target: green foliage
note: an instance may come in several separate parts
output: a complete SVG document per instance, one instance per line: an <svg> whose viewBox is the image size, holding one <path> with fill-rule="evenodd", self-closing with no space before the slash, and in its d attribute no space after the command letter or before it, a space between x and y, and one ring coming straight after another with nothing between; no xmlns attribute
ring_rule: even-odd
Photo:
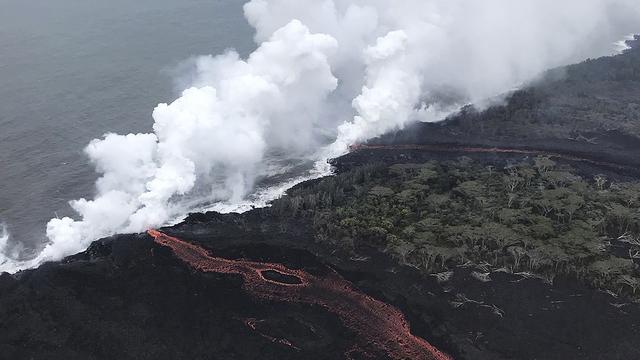
<svg viewBox="0 0 640 360"><path fill-rule="evenodd" d="M429 273L442 271L461 264L488 264L496 269L505 268L515 272L533 272L551 279L558 274L575 275L596 286L618 292L635 293L640 283L637 267L630 258L640 257L640 183L612 184L601 177L585 180L546 157L541 157L502 170L478 164L467 158L439 163L433 161L422 164L399 164L388 167L380 165L363 167L296 188L286 197L272 204L275 210L286 216L296 215L313 218L318 241L328 242L343 250L357 253L361 249L371 247L387 252L403 264L410 265ZM616 256L607 246L622 238L630 248L628 258Z"/></svg>

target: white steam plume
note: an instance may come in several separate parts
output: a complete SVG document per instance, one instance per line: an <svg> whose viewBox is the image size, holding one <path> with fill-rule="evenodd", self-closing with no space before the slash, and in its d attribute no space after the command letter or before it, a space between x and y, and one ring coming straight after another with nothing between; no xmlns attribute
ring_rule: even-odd
<svg viewBox="0 0 640 360"><path fill-rule="evenodd" d="M6 266L6 270L10 271L14 265L15 261L12 253L9 248L9 244L10 234L7 227L5 223L0 222L0 269L5 268Z"/></svg>
<svg viewBox="0 0 640 360"><path fill-rule="evenodd" d="M640 2L636 0L482 0L252 0L244 6L246 19L256 30L257 49L245 60L233 51L217 56L200 57L195 61L192 87L172 104L161 104L155 109L153 134L109 135L91 142L85 151L102 177L97 181L95 199L70 202L79 219L52 219L47 226L48 243L40 255L30 262L0 265L0 270L25 268L49 260L55 260L85 249L92 240L120 232L136 232L164 224L206 203L217 209L258 204L282 192L282 187L255 193L256 182L272 173L273 167L317 161L344 153L350 145L398 128L412 121L438 121L462 105L483 102L523 84L548 68L612 53L616 50L615 41L640 28ZM285 183L325 173L309 170L284 179Z"/></svg>
<svg viewBox="0 0 640 360"><path fill-rule="evenodd" d="M9 236L10 236L7 228L5 224L0 222L0 256L2 256L5 254L8 244Z"/></svg>
<svg viewBox="0 0 640 360"><path fill-rule="evenodd" d="M628 43L629 41L633 41L635 38L636 33L632 33L627 35L622 39L614 43L615 47L615 49L618 54L623 53L627 50L631 49Z"/></svg>
<svg viewBox="0 0 640 360"><path fill-rule="evenodd" d="M83 248L94 239L112 234L117 231L136 232L164 223L177 214L175 198L187 195L195 188L198 179L205 179L216 199L240 201L252 187L256 175L261 173L261 163L267 151L283 148L294 154L311 141L311 128L318 122L317 114L323 100L337 85L337 79L333 76L327 59L338 47L334 38L321 34L310 34L307 28L298 21L292 21L276 32L244 62L234 51L217 57L202 57L197 64L199 86L185 90L181 97L170 105L161 104L153 111L154 133L122 136L108 133L104 139L92 141L86 151L102 175L97 184L98 197L90 201L83 199L71 202L71 206L82 216L81 222L67 218L51 220L47 226L47 234L51 241L40 256L55 259Z"/></svg>

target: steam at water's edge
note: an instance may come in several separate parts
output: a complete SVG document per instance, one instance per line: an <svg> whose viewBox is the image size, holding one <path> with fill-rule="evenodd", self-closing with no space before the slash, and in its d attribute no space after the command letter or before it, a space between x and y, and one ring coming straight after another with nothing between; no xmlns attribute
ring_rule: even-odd
<svg viewBox="0 0 640 360"><path fill-rule="evenodd" d="M437 121L466 103L480 103L528 81L548 68L611 53L614 42L635 29L640 17L640 3L632 0L569 0L559 3L549 0L487 0L482 2L425 0L392 1L388 0L252 0L243 7L249 23L256 29L257 49L245 60L233 51L217 56L200 57L193 62L192 85L172 104L161 104L153 111L153 133L120 135L108 134L91 142L85 150L101 177L97 182L95 199L81 199L70 202L79 218L52 219L47 225L48 243L38 257L28 262L8 261L0 264L0 270L17 271L84 250L95 239L122 232L138 232L170 222L190 211L202 209L203 199L215 210L247 209L252 204L261 205L284 190L282 186L256 194L256 183L270 176L270 167L295 163L327 165L325 159L345 153L349 145L401 127L411 121ZM327 173L308 166L283 181L288 184Z"/></svg>
<svg viewBox="0 0 640 360"><path fill-rule="evenodd" d="M4 254L9 254L8 243L10 236L9 232L5 223L0 222L0 270L7 263L11 260Z"/></svg>

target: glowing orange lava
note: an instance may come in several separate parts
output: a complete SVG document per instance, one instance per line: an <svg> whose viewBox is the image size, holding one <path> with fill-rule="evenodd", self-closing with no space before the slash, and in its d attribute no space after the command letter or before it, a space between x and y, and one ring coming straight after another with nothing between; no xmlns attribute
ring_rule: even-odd
<svg viewBox="0 0 640 360"><path fill-rule="evenodd" d="M361 355L372 357L377 353L384 352L390 359L417 359L452 360L449 356L440 351L423 339L411 334L409 325L403 314L397 309L358 291L347 281L335 273L322 277L317 277L303 271L290 269L280 264L264 263L240 260L231 260L212 256L203 248L176 238L168 236L156 230L151 230L147 233L154 238L156 243L170 248L176 256L198 271L241 275L244 279L243 288L249 293L256 297L268 300L310 304L320 306L339 317L344 325L353 331L362 343L356 346ZM275 281L264 276L265 271L277 272L289 278L300 279L294 283Z"/></svg>

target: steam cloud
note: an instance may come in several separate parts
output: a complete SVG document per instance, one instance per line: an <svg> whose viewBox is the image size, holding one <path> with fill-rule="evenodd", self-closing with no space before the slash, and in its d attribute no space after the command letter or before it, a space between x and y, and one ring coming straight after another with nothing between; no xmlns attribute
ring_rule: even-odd
<svg viewBox="0 0 640 360"><path fill-rule="evenodd" d="M283 186L255 195L256 181L284 170L284 165L317 163L288 183L326 173L325 159L345 153L350 145L401 127L412 121L438 121L468 103L479 104L523 84L546 69L615 52L615 41L635 30L640 18L640 3L636 0L485 0L481 1L447 0L253 0L244 5L245 17L255 29L256 50L245 60L233 51L217 56L200 57L194 61L190 87L172 104L161 104L153 111L153 133L124 135L108 134L91 142L84 150L100 174L94 200L81 199L69 202L80 218L52 219L47 225L48 243L38 257L28 262L0 261L0 270L15 271L84 250L95 239L121 232L137 232L166 223L205 203L217 204L216 210L235 204L261 203L285 191Z"/></svg>
<svg viewBox="0 0 640 360"><path fill-rule="evenodd" d="M10 253L9 246L9 241L10 235L5 223L0 223L0 271L6 266L10 269L13 264L11 264L10 255L5 255Z"/></svg>
<svg viewBox="0 0 640 360"><path fill-rule="evenodd" d="M9 238L9 233L5 224L4 223L0 223L0 251L2 251L6 249Z"/></svg>

